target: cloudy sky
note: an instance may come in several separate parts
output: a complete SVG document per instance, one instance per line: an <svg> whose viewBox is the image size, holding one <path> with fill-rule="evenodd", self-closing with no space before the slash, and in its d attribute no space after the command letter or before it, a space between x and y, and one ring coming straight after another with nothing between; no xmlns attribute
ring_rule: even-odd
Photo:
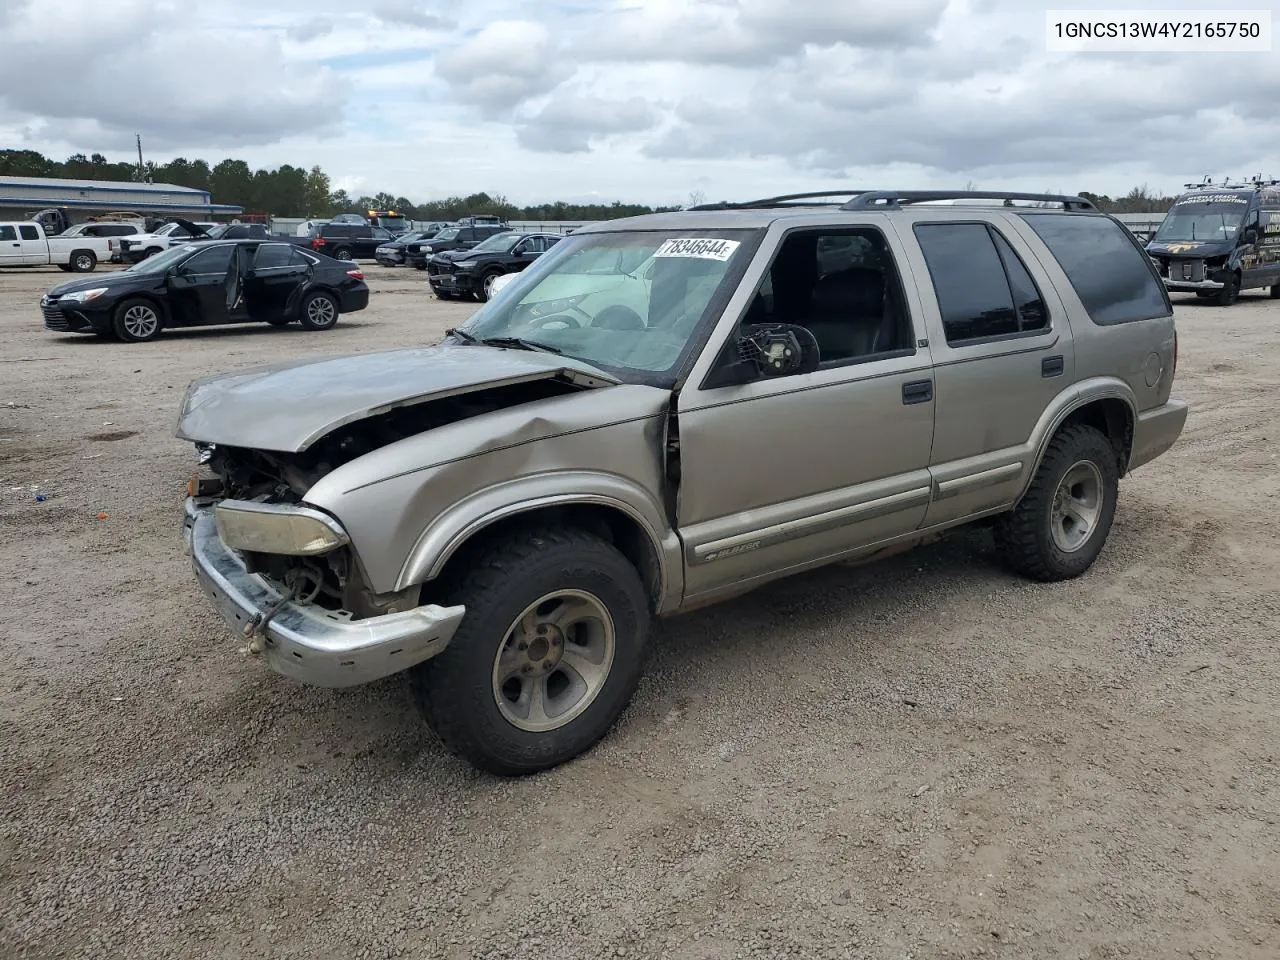
<svg viewBox="0 0 1280 960"><path fill-rule="evenodd" d="M834 187L978 186L1009 189L1121 192L1140 182L1165 192L1203 176L1280 175L1280 53L1047 54L1044 8L1204 9L1204 0L1108 3L1028 0L290 0L0 0L0 147L29 147L56 156L96 151L127 160L139 132L149 159L240 156L255 166L322 164L338 185L358 194L385 189L416 201L487 189L521 203L567 198L683 203L696 191L712 201ZM1227 5L1276 10L1277 0L1243 0Z"/></svg>

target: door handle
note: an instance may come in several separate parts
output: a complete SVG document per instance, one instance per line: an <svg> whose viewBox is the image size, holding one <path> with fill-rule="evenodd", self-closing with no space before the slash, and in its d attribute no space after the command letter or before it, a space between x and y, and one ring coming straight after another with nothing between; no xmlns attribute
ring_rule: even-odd
<svg viewBox="0 0 1280 960"><path fill-rule="evenodd" d="M1049 378L1059 376L1064 373L1064 357L1060 355L1045 357L1042 361L1042 377Z"/></svg>
<svg viewBox="0 0 1280 960"><path fill-rule="evenodd" d="M909 405L928 402L933 399L933 384L931 379L905 382L902 387L902 401L904 405Z"/></svg>

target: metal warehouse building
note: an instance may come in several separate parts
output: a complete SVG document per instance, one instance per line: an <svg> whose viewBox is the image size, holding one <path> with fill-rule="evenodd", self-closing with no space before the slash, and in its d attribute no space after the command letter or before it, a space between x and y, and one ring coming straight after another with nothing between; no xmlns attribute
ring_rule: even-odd
<svg viewBox="0 0 1280 960"><path fill-rule="evenodd" d="M151 216L176 215L206 219L215 215L235 215L243 212L243 207L213 203L210 192L168 184L0 176L0 220L24 219L34 212L51 207L64 208L76 223L96 214L112 211L132 211Z"/></svg>

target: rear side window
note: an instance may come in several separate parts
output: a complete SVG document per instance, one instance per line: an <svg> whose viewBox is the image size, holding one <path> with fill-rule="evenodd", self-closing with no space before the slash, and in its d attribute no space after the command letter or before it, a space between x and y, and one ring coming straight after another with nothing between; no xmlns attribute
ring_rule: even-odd
<svg viewBox="0 0 1280 960"><path fill-rule="evenodd" d="M1158 281L1147 257L1124 228L1105 216L1020 214L1046 245L1059 263L1093 322L1102 326L1168 316L1173 311L1163 285Z"/></svg>
<svg viewBox="0 0 1280 960"><path fill-rule="evenodd" d="M184 267L187 272L195 274L216 274L225 273L229 267L235 247L231 245L221 245L214 247L206 248L193 256L185 262Z"/></svg>
<svg viewBox="0 0 1280 960"><path fill-rule="evenodd" d="M258 248L254 260L254 268L259 269L264 269L287 266L293 262L291 255L294 249L290 245L275 243L264 244Z"/></svg>
<svg viewBox="0 0 1280 960"><path fill-rule="evenodd" d="M22 225L19 228L21 238L25 240L40 240L40 234L34 226Z"/></svg>
<svg viewBox="0 0 1280 960"><path fill-rule="evenodd" d="M947 343L953 345L1010 337L1045 330L1049 325L1049 317L1040 293L1022 261L1003 236L983 223L917 224L915 234L924 254L941 312Z"/></svg>

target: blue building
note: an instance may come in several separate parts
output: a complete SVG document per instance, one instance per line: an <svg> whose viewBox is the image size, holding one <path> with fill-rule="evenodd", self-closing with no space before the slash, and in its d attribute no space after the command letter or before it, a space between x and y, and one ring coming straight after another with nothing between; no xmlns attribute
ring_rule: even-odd
<svg viewBox="0 0 1280 960"><path fill-rule="evenodd" d="M73 222L80 222L94 215L110 212L135 212L147 217L181 216L191 219L208 220L216 216L233 216L244 212L240 206L213 203L210 192L169 184L0 176L0 220L21 220L40 210L52 207L65 209Z"/></svg>

